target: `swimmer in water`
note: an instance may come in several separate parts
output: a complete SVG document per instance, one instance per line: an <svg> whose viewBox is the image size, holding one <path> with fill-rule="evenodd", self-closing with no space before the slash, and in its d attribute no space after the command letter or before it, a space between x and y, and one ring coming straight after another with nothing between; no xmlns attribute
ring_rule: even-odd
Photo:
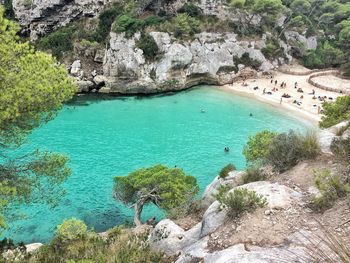
<svg viewBox="0 0 350 263"><path fill-rule="evenodd" d="M229 152L229 147L225 147L224 150L225 152Z"/></svg>
<svg viewBox="0 0 350 263"><path fill-rule="evenodd" d="M249 116L252 117L253 115L251 112Z"/></svg>
<svg viewBox="0 0 350 263"><path fill-rule="evenodd" d="M205 113L205 110L203 109L201 109L201 113Z"/></svg>

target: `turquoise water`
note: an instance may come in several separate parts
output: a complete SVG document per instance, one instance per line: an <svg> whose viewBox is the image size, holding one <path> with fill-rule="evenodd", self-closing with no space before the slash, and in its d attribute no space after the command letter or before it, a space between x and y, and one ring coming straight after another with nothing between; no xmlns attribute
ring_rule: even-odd
<svg viewBox="0 0 350 263"><path fill-rule="evenodd" d="M54 232L55 226L67 218L74 217L80 218L97 231L103 231L108 228L132 220L132 210L127 209L112 198L113 176L126 174L138 168L161 163L172 167L176 165L183 168L186 172L197 177L202 192L223 166L232 161L239 169L244 168L245 161L241 151L249 136L263 129L270 129L278 131L286 131L290 129L304 130L310 125L273 107L248 98L233 95L224 91L209 87L202 87L171 95L139 98L133 97L103 100L78 99L82 103L65 107L55 119L34 132L29 138L25 150L40 148L67 154L71 158L70 165L74 173L64 184L68 192L62 199L58 207L52 209L44 205L33 205L22 207L21 212L25 213L27 218L12 222L6 236L10 236L17 241L31 242L48 241ZM156 214L158 218L162 215L153 208L149 208L144 211L144 218L148 218ZM223 152L226 146L230 147L230 153Z"/></svg>

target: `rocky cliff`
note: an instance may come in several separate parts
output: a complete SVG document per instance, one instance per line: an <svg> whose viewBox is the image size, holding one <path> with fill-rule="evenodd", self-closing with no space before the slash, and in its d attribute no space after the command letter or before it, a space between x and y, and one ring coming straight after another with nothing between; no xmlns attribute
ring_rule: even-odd
<svg viewBox="0 0 350 263"><path fill-rule="evenodd" d="M70 55L77 61L70 65L71 74L76 78L81 92L98 91L107 93L138 94L145 94L184 89L197 84L214 84L219 85L231 83L237 79L255 76L267 73L281 65L290 62L295 48L316 49L317 41L315 37L306 37L294 31L285 31L285 41L279 40L278 44L281 51L278 56L266 58L263 51L272 35L268 31L260 37L243 38L232 32L203 32L183 38L175 37L175 33L158 32L153 29L149 34L157 44L159 53L154 59L148 59L137 44L141 36L140 32L128 37L123 33L111 32L108 45L94 50L90 48L84 49L80 43L75 43L74 54ZM33 40L82 17L95 17L106 5L120 0L84 0L80 1L64 0L13 0L13 6L16 16L23 28ZM195 3L200 9L203 15L214 17L221 21L234 22L243 18L241 13L228 8L226 0L201 0ZM138 12L142 13L146 12L156 14L161 11L172 17L188 0L150 0L141 2ZM258 26L260 22L260 16L255 16L249 21L253 25ZM278 25L283 22L284 17L276 21Z"/></svg>

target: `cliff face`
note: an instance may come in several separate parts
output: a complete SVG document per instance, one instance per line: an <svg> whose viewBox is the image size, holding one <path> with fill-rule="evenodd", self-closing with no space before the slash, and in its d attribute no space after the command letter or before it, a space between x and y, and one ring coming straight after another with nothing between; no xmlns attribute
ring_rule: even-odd
<svg viewBox="0 0 350 263"><path fill-rule="evenodd" d="M34 40L43 35L67 24L72 21L82 17L90 17L96 14L108 3L117 1L109 0L13 0L13 7L16 17L23 28L29 34L31 39Z"/></svg>
<svg viewBox="0 0 350 263"><path fill-rule="evenodd" d="M221 33L211 32L203 32L190 37L180 39L171 34L163 32L149 32L158 46L159 54L152 60L146 58L142 50L136 46L142 34L136 33L130 38L125 37L125 33L117 33L111 32L108 45L104 48L100 46L97 50L84 49L80 43L74 43L75 49L71 57L76 60L71 67L71 73L77 79L80 91L87 92L92 90L128 94L141 93L145 94L184 89L197 84L224 84L231 83L240 77L254 76L268 72L291 60L290 54L295 51L293 45L307 49L315 49L317 45L316 38L307 38L296 32L286 31L285 35L286 43L279 39L279 46L282 51L278 57L268 59L264 56L262 51L266 46L271 35L267 31L261 38L257 37L252 40L240 39L232 32ZM25 32L34 40L71 22L84 17L94 17L110 3L121 2L120 0L13 0L13 6L16 16ZM198 6L203 14L228 23L234 23L242 19L243 13L229 9L226 0L200 0L192 3ZM161 11L173 16L188 0L148 0L142 2L138 10L138 14L148 13L157 14ZM251 25L259 25L261 18L256 15L250 21ZM283 17L277 23L283 23Z"/></svg>
<svg viewBox="0 0 350 263"><path fill-rule="evenodd" d="M135 34L134 38L128 39L122 34L111 33L110 47L106 52L103 68L104 76L107 77L107 86L112 92L133 93L148 93L166 91L170 89L181 89L201 83L218 84L223 84L232 83L240 74L239 69L243 69L245 66L239 63L239 59L245 53L249 54L250 59L258 62L260 71L265 72L277 67L279 63L289 62L280 57L280 60L270 61L265 58L260 50L266 46L265 37L259 40L251 41L239 41L234 33L223 34L211 33L202 33L195 35L192 40L180 41L163 32L151 32L150 34L154 39L161 53L160 57L155 61L147 61L143 54L142 50L136 47L136 43L141 34Z"/></svg>

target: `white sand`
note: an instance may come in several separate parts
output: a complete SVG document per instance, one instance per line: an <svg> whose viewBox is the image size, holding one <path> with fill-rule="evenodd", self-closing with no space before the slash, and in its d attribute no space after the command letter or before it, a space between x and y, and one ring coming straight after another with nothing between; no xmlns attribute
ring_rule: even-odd
<svg viewBox="0 0 350 263"><path fill-rule="evenodd" d="M320 120L322 115L318 113L318 107L322 108L322 102L317 99L312 99L314 95L310 95L314 89L316 98L319 96L327 96L326 101L334 101L338 96L342 96L342 94L323 90L315 87L306 82L309 76L297 76L276 72L273 78L273 82L271 85L271 78L266 77L255 79L250 79L246 81L247 86L243 86L243 81L237 82L232 85L226 85L221 88L230 91L241 93L241 94L250 96L279 107L294 111L305 118L316 123ZM299 83L297 87L302 89L304 93L300 93L294 88L295 82ZM285 93L289 94L292 98L282 98L282 103L280 103L281 97ZM280 88L280 84L284 81L287 85L286 88ZM302 103L299 105L292 102L295 100ZM272 91L274 87L276 87L279 91ZM275 85L275 80L279 81L276 86ZM268 96L267 92L271 92L272 94ZM258 90L254 90L254 87L258 87ZM263 92L264 88L266 89L264 95ZM301 98L302 94L304 98ZM328 98L334 98L332 100Z"/></svg>

